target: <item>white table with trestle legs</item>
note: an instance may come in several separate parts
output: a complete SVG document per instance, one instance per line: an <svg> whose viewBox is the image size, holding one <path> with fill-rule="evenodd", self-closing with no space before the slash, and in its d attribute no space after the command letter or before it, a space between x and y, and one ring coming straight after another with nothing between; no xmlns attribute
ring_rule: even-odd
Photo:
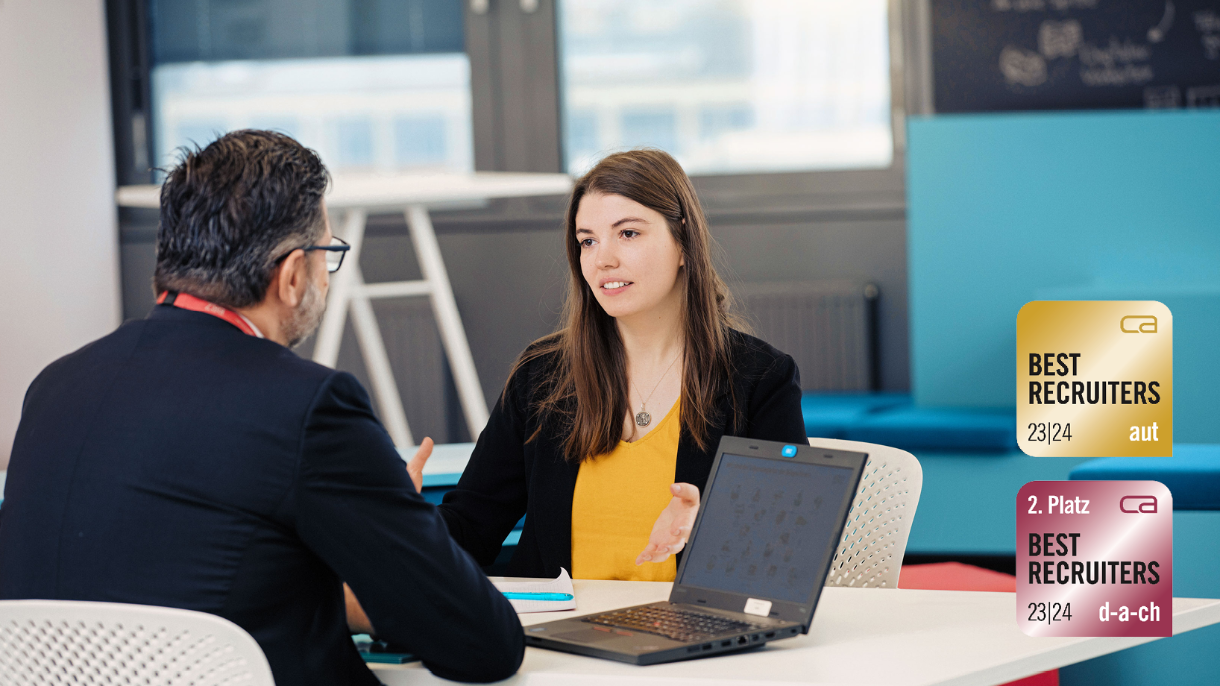
<svg viewBox="0 0 1220 686"><path fill-rule="evenodd" d="M643 667L529 647L518 675L502 683L535 686L610 686L691 686L707 684L754 686L782 684L924 686L991 686L1097 657L1160 638L1031 638L1018 629L1015 593L865 589L825 587L809 635L777 641L749 652ZM524 626L669 598L670 583L575 580L577 611L520 615ZM1220 600L1174 598L1174 635L1220 622ZM406 665L374 665L375 674L387 686L408 686L452 683L434 677L418 662Z"/></svg>

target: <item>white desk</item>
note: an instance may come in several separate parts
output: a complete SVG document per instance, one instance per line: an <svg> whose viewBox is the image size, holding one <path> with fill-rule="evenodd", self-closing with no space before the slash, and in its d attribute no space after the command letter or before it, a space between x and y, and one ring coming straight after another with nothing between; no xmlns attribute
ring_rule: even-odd
<svg viewBox="0 0 1220 686"><path fill-rule="evenodd" d="M642 667L528 647L520 673L504 683L537 686L629 684L647 686L692 686L696 684L770 685L783 684L926 686L991 686L1131 647L1154 639L1078 638L1032 638L1021 633L1016 622L1015 594L1002 593L860 589L833 587L824 589L810 634L775 642L753 652ZM520 616L525 625L668 598L670 583L575 581L578 611ZM1175 634L1220 622L1220 600L1174 598ZM418 663L400 666L375 665L376 675L388 686L452 683L433 677Z"/></svg>
<svg viewBox="0 0 1220 686"><path fill-rule="evenodd" d="M373 298L429 296L470 433L476 439L486 423L489 413L429 214L429 207L466 206L492 199L567 194L573 181L567 174L539 174L483 172L470 174L335 175L326 199L334 234L348 241L351 246L344 268L332 278L327 311L318 331L313 360L328 366L335 366L349 305L355 330L384 425L397 446L408 447L414 443L371 304ZM417 281L365 284L358 263L368 213L372 211L404 211L423 279ZM159 208L159 185L119 187L116 197L119 206Z"/></svg>

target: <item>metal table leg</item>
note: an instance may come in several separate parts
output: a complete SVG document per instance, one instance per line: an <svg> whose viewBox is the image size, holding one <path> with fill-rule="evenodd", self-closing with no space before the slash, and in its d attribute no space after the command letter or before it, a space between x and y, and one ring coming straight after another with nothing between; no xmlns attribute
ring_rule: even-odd
<svg viewBox="0 0 1220 686"><path fill-rule="evenodd" d="M333 368L336 363L347 314L349 297L355 270L340 270L331 277L327 309L318 331L314 349L313 360L318 363ZM359 209L351 209L343 213L340 237L344 238L351 247L347 259L348 264L359 264L360 255L366 220L366 213ZM333 220L331 225L338 225Z"/></svg>
<svg viewBox="0 0 1220 686"><path fill-rule="evenodd" d="M489 413L432 224L426 207L417 205L408 208L405 213L409 230L424 278L420 281L365 284L358 265L366 221L366 211L351 209L344 215L343 236L352 247L347 258L351 268L338 272L332 280L330 301L318 334L313 361L332 367L336 364L345 320L350 306L354 326L384 423L395 443L401 447L413 446L413 441L379 328L371 306L371 298L429 296L471 436L476 438L486 424Z"/></svg>
<svg viewBox="0 0 1220 686"><path fill-rule="evenodd" d="M424 279L429 283L432 305L466 419L472 440L476 439L488 421L489 413L450 283L427 208L421 205L413 205L406 210L405 215Z"/></svg>
<svg viewBox="0 0 1220 686"><path fill-rule="evenodd" d="M381 418L396 446L406 447L415 445L392 371L379 327L370 301L364 292L362 275L357 264L353 268L353 281L360 284L350 295L350 305L353 324L374 392L381 410Z"/></svg>
<svg viewBox="0 0 1220 686"><path fill-rule="evenodd" d="M385 428L398 447L410 447L414 444L401 400L371 303L366 293L359 262L367 215L362 209L347 210L343 224L343 236L352 247L347 259L349 267L336 273L332 280L327 311L319 329L313 361L332 367L336 364L346 316L350 305L353 324Z"/></svg>

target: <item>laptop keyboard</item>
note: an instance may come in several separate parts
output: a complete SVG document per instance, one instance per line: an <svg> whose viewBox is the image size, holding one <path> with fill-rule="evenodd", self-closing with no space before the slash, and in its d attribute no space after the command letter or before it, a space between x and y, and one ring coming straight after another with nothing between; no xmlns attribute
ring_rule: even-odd
<svg viewBox="0 0 1220 686"><path fill-rule="evenodd" d="M764 626L713 615L667 607L643 606L596 615L583 619L586 623L659 635L682 642L697 642L727 633L742 633L762 628Z"/></svg>

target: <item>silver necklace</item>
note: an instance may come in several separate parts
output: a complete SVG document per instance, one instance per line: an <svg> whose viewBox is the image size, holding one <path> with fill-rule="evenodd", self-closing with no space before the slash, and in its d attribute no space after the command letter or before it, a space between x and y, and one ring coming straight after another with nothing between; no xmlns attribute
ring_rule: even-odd
<svg viewBox="0 0 1220 686"><path fill-rule="evenodd" d="M647 427L651 422L651 416L646 410L646 403L656 391L660 384L667 375L681 355L681 350L663 373L647 398L643 399L641 405L641 410L633 416L638 427ZM640 389L632 382L638 393Z"/></svg>

